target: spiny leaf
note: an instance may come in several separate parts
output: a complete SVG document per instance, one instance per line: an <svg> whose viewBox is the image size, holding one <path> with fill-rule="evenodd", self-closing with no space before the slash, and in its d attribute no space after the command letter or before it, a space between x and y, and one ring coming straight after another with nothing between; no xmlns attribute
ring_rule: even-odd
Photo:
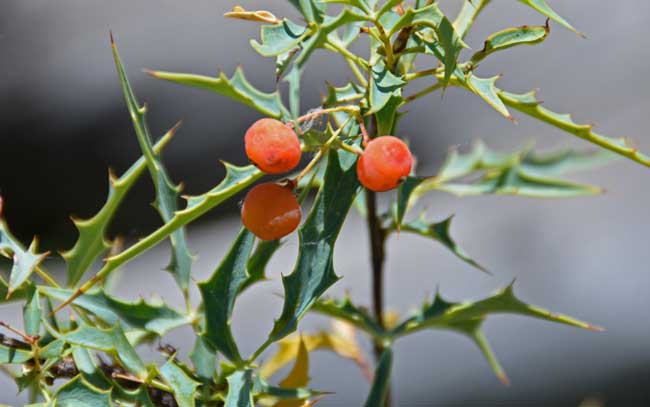
<svg viewBox="0 0 650 407"><path fill-rule="evenodd" d="M225 403L225 407L254 407L253 394L253 384L254 386L252 375L253 373L250 369L245 371L236 371L227 377L228 387L228 391Z"/></svg>
<svg viewBox="0 0 650 407"><path fill-rule="evenodd" d="M401 95L397 96L394 93L385 104L381 110L375 113L375 116L377 124L377 134L386 135L394 134L400 117L403 114L397 110L404 100ZM393 92L398 94L402 92L397 91Z"/></svg>
<svg viewBox="0 0 650 407"><path fill-rule="evenodd" d="M466 254L464 250L458 246L451 236L450 231L450 227L453 216L450 217L441 222L436 223L429 222L422 216L414 220L407 222L403 222L401 226L401 231L413 233L436 240L442 244L460 259L478 269L482 271L487 272L485 268L479 264ZM397 225L392 225L394 231Z"/></svg>
<svg viewBox="0 0 650 407"><path fill-rule="evenodd" d="M138 329L161 336L174 329L192 323L191 317L183 314L162 303L157 304L147 303L143 299L137 302L127 302L113 297L100 290L94 290L77 298L73 304L93 314L111 327L122 322L127 328ZM74 290L45 287L39 288L43 294L53 299L62 301L68 298L73 294Z"/></svg>
<svg viewBox="0 0 650 407"><path fill-rule="evenodd" d="M209 280L199 283L199 287L204 303L206 318L206 330L204 336L212 346L216 347L222 354L232 361L237 363L242 361L231 330L231 318L236 298L248 278L247 269L247 264L255 239L254 235L243 227L230 250Z"/></svg>
<svg viewBox="0 0 650 407"><path fill-rule="evenodd" d="M548 20L546 26L524 26L513 28L509 28L490 35L485 41L483 49L475 53L470 59L473 64L476 64L492 53L496 52L520 45L534 45L540 43L546 39L550 31Z"/></svg>
<svg viewBox="0 0 650 407"><path fill-rule="evenodd" d="M444 86L448 85L452 75L456 71L458 58L463 47L462 39L457 35L451 22L450 22L445 15L442 19L436 31L439 42L444 52L444 55L441 62L445 65L445 70L443 82Z"/></svg>
<svg viewBox="0 0 650 407"><path fill-rule="evenodd" d="M540 13L553 20L572 31L573 31L579 35L583 36L583 34L579 32L567 21L559 15L552 9L548 5L544 0L517 0L520 2L534 9Z"/></svg>
<svg viewBox="0 0 650 407"><path fill-rule="evenodd" d="M190 378L179 366L177 366L173 358L165 363L160 369L160 374L173 390L174 397L179 406L180 407L195 407L195 391L199 384L199 383Z"/></svg>
<svg viewBox="0 0 650 407"><path fill-rule="evenodd" d="M410 206L410 200L412 192L427 178L410 176L401 182L398 188L394 214L394 223L398 231L400 230L403 220L407 210Z"/></svg>
<svg viewBox="0 0 650 407"><path fill-rule="evenodd" d="M635 147L628 145L625 139L620 138L618 139L600 135L592 131L593 125L579 124L575 123L570 115L557 113L543 107L540 102L536 98L536 91L532 91L524 94L514 94L499 90L498 94L505 104L519 111L562 130L614 152L646 166L650 166L650 157L639 152Z"/></svg>
<svg viewBox="0 0 650 407"><path fill-rule="evenodd" d="M26 251L23 246L11 233L2 215L2 200L0 197L0 255L4 256L13 260L13 264L10 275L9 282L4 298L9 299L14 291L20 288L29 278L35 269L43 260L47 255L47 253L37 254L37 240L35 239Z"/></svg>
<svg viewBox="0 0 650 407"><path fill-rule="evenodd" d="M71 249L62 253L67 265L67 282L69 286L74 286L79 282L90 265L111 246L106 239L106 230L121 203L128 192L138 179L147 166L146 159L142 157L131 166L118 180L109 175L109 190L107 200L101 210L91 218L85 220L73 218L74 223L79 233L77 241ZM155 154L159 154L172 138L176 131L177 125L164 135L156 144L153 149Z"/></svg>
<svg viewBox="0 0 650 407"><path fill-rule="evenodd" d="M353 304L350 298L347 296L340 300L332 299L322 299L317 301L312 308L312 311L318 313L342 320L346 321L357 328L366 332L375 338L381 338L385 336L386 332L368 312L366 308L361 308Z"/></svg>
<svg viewBox="0 0 650 407"><path fill-rule="evenodd" d="M466 81L468 89L475 93L502 115L510 120L514 120L498 93L498 90L495 85L496 82L501 76L496 76L489 78L480 78L470 72L467 76Z"/></svg>
<svg viewBox="0 0 650 407"><path fill-rule="evenodd" d="M369 15L361 14L346 8L340 14L335 17L325 16L324 21L316 27L318 27L315 33L302 42L303 48L300 54L296 60L296 65L301 68L304 66L308 59L315 50L323 45L329 34L333 32L342 26L356 22L365 21L369 20Z"/></svg>
<svg viewBox="0 0 650 407"><path fill-rule="evenodd" d="M146 367L135 350L128 341L122 329L119 324L110 329L105 330L90 326L82 323L78 329L60 337L68 343L105 352L119 359L123 367L139 378L145 380L148 374Z"/></svg>
<svg viewBox="0 0 650 407"><path fill-rule="evenodd" d="M301 11L304 17L308 22L315 23L322 23L323 21L325 11L327 6L324 2L311 0L289 0L293 5Z"/></svg>
<svg viewBox="0 0 650 407"><path fill-rule="evenodd" d="M392 335L399 336L419 330L428 328L439 329L455 329L469 323L479 323L489 316L495 314L505 313L521 315L573 326L594 331L601 331L601 328L567 316L555 313L524 303L514 295L513 283L488 298L476 302L454 303L445 301L438 293L433 302L425 304L420 311L402 323L393 330Z"/></svg>
<svg viewBox="0 0 650 407"><path fill-rule="evenodd" d="M258 282L266 280L265 270L268 263L273 255L281 246L281 241L279 240L265 241L259 241L255 249L248 260L247 265L247 271L248 277L240 289L240 293L244 291L247 288Z"/></svg>
<svg viewBox="0 0 650 407"><path fill-rule="evenodd" d="M179 208L178 201L181 187L173 184L160 158L153 149L152 141L145 117L146 108L140 106L133 91L118 53L117 48L111 36L111 43L116 67L129 113L130 113L139 144L144 155L156 192L156 199L154 205L165 224L172 219ZM171 272L183 292L187 296L193 258L188 249L185 231L181 226L170 235L170 240L172 248L172 258L167 270Z"/></svg>
<svg viewBox="0 0 650 407"><path fill-rule="evenodd" d="M201 336L197 336L194 346L189 356L192 362L198 377L202 380L207 382L212 380L216 374L216 370L217 356L215 352L211 350L205 342L205 339Z"/></svg>
<svg viewBox="0 0 650 407"><path fill-rule="evenodd" d="M254 40L251 40L251 46L260 54L267 57L274 56L278 56L296 48L310 32L306 27L297 24L287 19L285 19L273 25L266 25L261 27L261 44Z"/></svg>
<svg viewBox="0 0 650 407"><path fill-rule="evenodd" d="M383 351L376 369L374 379L367 399L364 404L364 407L379 407L384 406L389 390L393 356L391 348L387 348Z"/></svg>
<svg viewBox="0 0 650 407"><path fill-rule="evenodd" d="M110 390L102 390L95 387L85 381L80 374L59 388L54 397L54 402L50 405L58 407L78 407L83 406L104 407L108 407L112 406Z"/></svg>
<svg viewBox="0 0 650 407"><path fill-rule="evenodd" d="M23 308L24 328L26 334L33 337L39 336L41 316L41 307L39 294L34 284L32 282L27 289L27 295L26 302Z"/></svg>
<svg viewBox="0 0 650 407"><path fill-rule="evenodd" d="M238 67L233 76L229 78L222 72L217 78L200 75L154 71L148 71L148 74L154 77L183 85L196 87L212 91L219 94L223 95L257 110L263 114L277 119L290 117L288 111L282 102L279 92L266 93L259 90L249 83L245 76L241 67Z"/></svg>
<svg viewBox="0 0 650 407"><path fill-rule="evenodd" d="M376 65L372 67L371 83L370 90L369 102L371 109L368 113L376 113L383 109L392 97L399 97L401 93L400 89L406 85L405 81L391 73L382 61L379 61Z"/></svg>
<svg viewBox="0 0 650 407"><path fill-rule="evenodd" d="M422 182L413 192L413 196L419 196L428 191L436 189L446 191L461 196L487 194L506 194L532 197L559 198L580 196L597 194L603 192L600 188L589 185L585 185L549 177L562 174L558 172L552 173L544 173L545 164L550 169L555 165L552 159L546 162L538 160L536 165L526 164L526 157L530 157L529 147L509 154L497 153L487 148L481 143L477 143L469 153L461 154L453 150L437 175ZM593 153L573 153L563 164L567 171L577 167L579 161L585 166L603 164L603 159L588 159ZM471 175L475 178L466 181Z"/></svg>
<svg viewBox="0 0 650 407"><path fill-rule="evenodd" d="M298 231L300 241L298 260L293 273L283 278L285 297L282 315L276 320L268 342L276 341L288 335L296 329L298 321L327 289L338 280L333 268L333 254L334 244L350 207L359 189L355 166L356 156L350 153L330 150L324 183L320 189L309 215Z"/></svg>
<svg viewBox="0 0 650 407"><path fill-rule="evenodd" d="M465 38L479 13L482 11L485 6L491 2L491 0L464 0L462 8L454 21L453 25L460 38Z"/></svg>
<svg viewBox="0 0 650 407"><path fill-rule="evenodd" d="M18 301L24 301L27 297L27 293L28 289L27 285L23 285L19 288L13 291L9 297L8 294L8 283L0 275L0 304Z"/></svg>

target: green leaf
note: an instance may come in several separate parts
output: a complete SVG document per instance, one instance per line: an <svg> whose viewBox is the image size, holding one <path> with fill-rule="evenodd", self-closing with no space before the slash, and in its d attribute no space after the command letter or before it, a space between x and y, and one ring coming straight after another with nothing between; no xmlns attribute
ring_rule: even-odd
<svg viewBox="0 0 650 407"><path fill-rule="evenodd" d="M126 328L143 330L147 332L162 336L174 329L192 323L191 317L183 314L162 303L155 304L146 302L142 299L136 302L123 301L113 297L100 290L93 290L75 299L73 304L93 314L111 327L121 322ZM75 290L41 287L41 293L55 300L62 301L68 298L73 294Z"/></svg>
<svg viewBox="0 0 650 407"><path fill-rule="evenodd" d="M551 19L555 21L566 28L582 36L584 35L579 32L567 21L550 8L547 3L543 0L517 0L520 2L534 9L540 13Z"/></svg>
<svg viewBox="0 0 650 407"><path fill-rule="evenodd" d="M247 264L255 239L254 235L243 227L228 253L210 278L206 281L199 283L199 287L204 303L206 319L206 330L204 336L208 342L219 350L222 354L233 362L238 363L242 361L241 357L231 331L231 318L236 298L248 278L247 269Z"/></svg>
<svg viewBox="0 0 650 407"><path fill-rule="evenodd" d="M17 342L12 339L0 334L0 364L6 365L9 364L23 364L33 358L33 353L28 347L24 348L17 344Z"/></svg>
<svg viewBox="0 0 650 407"><path fill-rule="evenodd" d="M302 68L315 50L323 45L327 39L329 34L341 27L355 22L366 21L370 19L368 15L358 13L346 8L336 17L325 16L323 23L318 25L317 31L303 42L303 48L300 54L296 60L296 66Z"/></svg>
<svg viewBox="0 0 650 407"><path fill-rule="evenodd" d="M349 296L341 300L331 299L323 299L316 301L311 310L313 312L325 315L348 322L359 329L366 332L375 338L381 338L385 336L386 332L368 312L366 308L361 308L353 304Z"/></svg>
<svg viewBox="0 0 650 407"><path fill-rule="evenodd" d="M110 390L102 390L95 387L88 383L79 375L74 378L59 388L54 398L56 407L84 407L91 406L95 407L112 406Z"/></svg>
<svg viewBox="0 0 650 407"><path fill-rule="evenodd" d="M453 73L456 71L458 58L463 47L463 43L460 37L456 33L452 24L446 17L443 17L436 32L437 34L438 40L444 52L444 55L441 61L445 67L444 77L443 81L444 87L448 85Z"/></svg>
<svg viewBox="0 0 650 407"><path fill-rule="evenodd" d="M570 115L557 113L543 107L540 102L536 98L536 91L532 91L524 94L515 94L502 91L498 91L499 96L505 104L521 112L585 140L600 146L646 166L650 166L650 157L641 153L634 147L629 145L625 139L621 138L616 139L598 134L592 131L593 125L579 124L575 123Z"/></svg>
<svg viewBox="0 0 650 407"><path fill-rule="evenodd" d="M367 113L376 113L383 109L388 103L392 97L399 97L401 94L401 88L405 86L406 82L400 78L392 74L385 65L383 61L380 60L376 65L372 67L371 83L369 101L371 110Z"/></svg>
<svg viewBox="0 0 650 407"><path fill-rule="evenodd" d="M306 27L296 24L285 18L280 24L272 25L265 25L261 27L261 44L254 40L251 40L251 46L260 54L267 57L280 55L288 52L297 47L304 38L310 33Z"/></svg>
<svg viewBox="0 0 650 407"><path fill-rule="evenodd" d="M607 164L619 157L607 150L601 150L581 152L570 149L564 149L558 151L542 154L536 153L532 151L525 155L522 160L521 165L527 173L534 174L540 176L559 176L571 172L587 170Z"/></svg>
<svg viewBox="0 0 650 407"><path fill-rule="evenodd" d="M460 154L453 149L438 175L422 182L413 193L414 197L419 196L429 190L441 190L461 196L488 194L499 194L516 195L540 198L561 198L600 194L603 190L594 186L575 183L550 177L561 173L545 172L543 163L537 160L537 165L526 164L526 157L530 157L529 148L509 154L498 153L488 149L482 143L478 143L468 154ZM603 159L589 159L593 153L574 153L563 164L568 171L581 161L583 168L592 165L603 164ZM554 159L550 159L548 163L549 169L554 166Z"/></svg>
<svg viewBox="0 0 650 407"><path fill-rule="evenodd" d="M222 162L226 170L226 175L220 184L211 190L201 195L188 197L187 207L183 210L179 212L178 216L190 216L194 219L204 213L213 208L254 183L264 175L256 166L252 165L241 167L230 164L226 162Z"/></svg>
<svg viewBox="0 0 650 407"><path fill-rule="evenodd" d="M383 351L376 369L372 385L367 399L364 404L364 407L379 407L384 406L389 390L393 356L391 348L387 348Z"/></svg>
<svg viewBox="0 0 650 407"><path fill-rule="evenodd" d="M154 151L152 141L145 117L147 107L140 107L126 74L118 53L117 48L111 37L112 49L115 62L126 103L133 123L137 138L144 155L156 192L156 198L154 206L159 213L164 223L168 222L174 217L175 213L179 209L178 202L181 187L173 184L159 156ZM186 297L187 296L193 258L188 249L184 228L179 228L170 235L172 250L172 258L167 270L171 272Z"/></svg>
<svg viewBox="0 0 650 407"><path fill-rule="evenodd" d="M440 329L457 329L469 323L479 323L491 315L504 313L521 315L573 326L594 331L601 331L601 328L573 318L552 312L524 303L514 295L513 283L488 298L475 302L455 303L447 302L438 294L433 302L425 304L420 311L402 323L393 330L393 335L398 336L429 328Z"/></svg>
<svg viewBox="0 0 650 407"><path fill-rule="evenodd" d="M432 4L425 7L419 8L418 9L408 8L402 16L393 24L388 33L389 37L391 37L404 28L408 26L419 26L432 28L436 31L445 16L440 9L437 4Z"/></svg>
<svg viewBox="0 0 650 407"><path fill-rule="evenodd" d="M35 239L26 251L23 246L11 233L2 215L2 202L0 198L0 255L4 256L13 260L13 265L11 270L9 282L4 299L9 299L14 291L20 288L29 278L35 269L43 260L47 255L47 253L41 254L36 253L37 249L37 240Z"/></svg>
<svg viewBox="0 0 650 407"><path fill-rule="evenodd" d="M205 339L201 336L197 336L194 346L189 356L192 362L198 377L207 382L213 380L216 374L216 370L217 356L215 352L211 350L205 342Z"/></svg>
<svg viewBox="0 0 650 407"><path fill-rule="evenodd" d="M491 0L464 0L462 8L454 21L453 25L460 38L465 38L479 13L482 11L485 6L491 2Z"/></svg>
<svg viewBox="0 0 650 407"><path fill-rule="evenodd" d="M402 223L401 227L401 231L413 233L430 238L439 242L451 251L456 256L463 261L484 272L488 272L485 268L479 264L466 254L464 250L458 246L451 236L450 231L451 222L453 218L453 215L441 222L435 223L429 222L422 216L412 221ZM397 226L393 225L392 228L395 230Z"/></svg>
<svg viewBox="0 0 650 407"><path fill-rule="evenodd" d="M6 303L25 300L27 297L28 286L23 284L20 288L14 290L11 294L11 296L8 296L9 291L8 290L9 288L7 282L0 275L0 304L4 304Z"/></svg>
<svg viewBox="0 0 650 407"><path fill-rule="evenodd" d="M376 14L377 17L380 17L385 13L390 11L398 5L404 2L404 0L387 0L379 10Z"/></svg>
<svg viewBox="0 0 650 407"><path fill-rule="evenodd" d="M90 326L82 323L78 329L60 337L68 343L105 352L111 355L119 360L124 368L141 379L146 379L148 374L144 364L135 350L128 341L122 329L119 324L107 330L102 329Z"/></svg>
<svg viewBox="0 0 650 407"><path fill-rule="evenodd" d="M254 407L253 394L252 392L253 388L252 370L247 370L245 371L236 371L227 377L228 387L228 391L225 403L225 407Z"/></svg>
<svg viewBox="0 0 650 407"><path fill-rule="evenodd" d="M397 197L394 214L394 223L398 231L400 229L406 212L410 206L411 195L415 190L426 178L422 177L418 177L408 176L405 180L400 183L397 193Z"/></svg>
<svg viewBox="0 0 650 407"><path fill-rule="evenodd" d="M179 406L180 407L195 407L195 391L199 384L199 383L193 380L175 363L173 358L165 363L160 369L160 373L163 378L169 385L172 388L174 397Z"/></svg>
<svg viewBox="0 0 650 407"><path fill-rule="evenodd" d="M26 334L33 337L40 335L41 307L39 294L34 284L30 284L27 290L27 297L26 302L23 308L24 328Z"/></svg>
<svg viewBox="0 0 650 407"><path fill-rule="evenodd" d="M289 84L289 93L290 111L293 119L297 119L300 114L300 90L301 70L298 66L294 66L290 73L286 76L284 80Z"/></svg>
<svg viewBox="0 0 650 407"><path fill-rule="evenodd" d="M496 81L501 77L497 76L489 78L480 78L472 73L467 74L466 82L469 90L470 90L479 96L499 113L510 120L514 120L498 93L498 90L495 85Z"/></svg>
<svg viewBox="0 0 650 407"><path fill-rule="evenodd" d="M102 389L110 389L113 385L99 368L90 351L84 347L78 346L72 346L72 356L76 367L86 381L96 387Z"/></svg>
<svg viewBox="0 0 650 407"><path fill-rule="evenodd" d="M107 229L125 196L138 179L147 166L146 159L142 157L134 164L118 179L109 174L109 190L107 200L98 213L91 218L85 220L73 218L74 223L78 231L79 235L75 245L69 250L62 253L67 265L67 282L69 286L74 286L79 282L90 265L96 261L98 257L108 249L110 245L106 238ZM172 138L176 131L176 125L160 139L153 148L155 154L159 154Z"/></svg>
<svg viewBox="0 0 650 407"><path fill-rule="evenodd" d="M372 8L366 0L321 0L322 3L333 4L343 4L357 8L361 11L368 14L372 14ZM388 0L392 2L396 0ZM379 16L379 14L376 15Z"/></svg>
<svg viewBox="0 0 650 407"><path fill-rule="evenodd" d="M201 75L197 75L156 71L149 71L148 74L154 77L187 86L191 86L208 90L223 95L257 110L263 114L278 119L290 117L289 112L283 104L279 92L266 93L259 90L249 83L245 76L241 67L238 67L231 78L227 78L223 72L216 78Z"/></svg>
<svg viewBox="0 0 650 407"><path fill-rule="evenodd" d="M323 185L320 189L309 215L298 231L300 241L298 261L292 274L283 277L285 296L282 314L275 324L267 344L280 339L295 331L298 322L321 295L338 280L333 268L333 252L336 239L351 205L359 189L355 166L356 156L350 153L331 150L328 157L328 163Z"/></svg>
<svg viewBox="0 0 650 407"><path fill-rule="evenodd" d="M248 277L241 288L240 293L254 284L267 279L265 273L266 267L272 256L281 246L281 241L279 240L265 241L259 241L255 249L247 262L247 269Z"/></svg>
<svg viewBox="0 0 650 407"><path fill-rule="evenodd" d="M301 11L304 17L308 22L319 23L323 21L326 5L323 1L305 0L288 0Z"/></svg>
<svg viewBox="0 0 650 407"><path fill-rule="evenodd" d="M509 28L490 35L485 41L483 49L475 53L470 59L473 64L476 64L491 54L503 50L520 45L534 45L540 43L545 40L550 32L549 24L543 26L524 26L513 28Z"/></svg>
<svg viewBox="0 0 650 407"><path fill-rule="evenodd" d="M327 82L328 94L326 100L325 98L324 107L333 107L339 104L349 103L363 98L364 94L363 90L357 85L351 82L346 85L342 87L335 87L331 84Z"/></svg>
<svg viewBox="0 0 650 407"><path fill-rule="evenodd" d="M403 98L400 96L391 95L389 99L385 104L382 109L375 113L375 117L377 122L377 134L382 135L390 135L395 134L397 123L402 113L396 111L403 102Z"/></svg>

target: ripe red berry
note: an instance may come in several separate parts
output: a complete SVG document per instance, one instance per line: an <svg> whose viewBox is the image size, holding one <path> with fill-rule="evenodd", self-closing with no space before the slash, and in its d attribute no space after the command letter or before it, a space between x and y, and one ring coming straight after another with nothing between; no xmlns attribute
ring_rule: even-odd
<svg viewBox="0 0 650 407"><path fill-rule="evenodd" d="M248 129L245 135L245 149L249 160L266 173L277 174L288 172L297 166L301 157L301 149L299 140L294 130L278 120L268 118L264 118L257 121Z"/></svg>
<svg viewBox="0 0 650 407"><path fill-rule="evenodd" d="M274 183L264 183L253 187L247 194L244 200L241 212L243 225L261 240L273 240L278 239L287 235L294 231L299 225L301 218L301 209L297 199L289 187L281 186Z"/></svg>
<svg viewBox="0 0 650 407"><path fill-rule="evenodd" d="M412 166L412 156L408 148L404 142L398 138L391 136L381 136L369 142L357 163L357 177L364 187L377 192L386 191L397 187L401 179L409 174Z"/></svg>

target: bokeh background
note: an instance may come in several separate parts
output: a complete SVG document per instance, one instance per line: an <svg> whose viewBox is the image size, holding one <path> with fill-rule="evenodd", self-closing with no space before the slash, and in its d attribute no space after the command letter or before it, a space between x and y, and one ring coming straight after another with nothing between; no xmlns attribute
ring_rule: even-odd
<svg viewBox="0 0 650 407"><path fill-rule="evenodd" d="M486 323L486 333L511 379L511 387L502 387L471 342L450 332L426 332L397 342L393 393L398 406L576 406L588 398L613 406L650 406L650 255L647 228L650 223L648 169L623 160L575 179L605 186L607 193L598 197L561 200L535 200L513 197L455 198L439 192L424 200L430 219L440 219L456 213L453 234L461 245L495 274L492 278L478 273L432 242L406 234L390 241L387 263L387 301L391 309L404 313L439 289L452 300L482 298L517 277L517 292L527 301L607 327L606 333L595 333L520 317L496 316ZM216 74L219 68L230 74L240 63L256 86L269 91L275 86L273 61L259 57L249 46L249 38L259 38L258 24L223 19L221 15L235 4L230 1L115 0L110 2L67 0L52 2L21 0L1 3L0 30L0 191L5 199L5 215L14 232L25 241L40 235L43 248L54 251L72 246L76 234L68 215L89 216L105 201L108 166L122 172L140 155L117 80L108 43L108 31L112 29L138 97L149 104L149 121L153 134L160 135L181 118L185 124L164 155L173 179L184 182L187 193L201 193L217 183L224 174L218 159L244 164L242 134L259 114L223 97L150 79L140 69L146 68ZM548 41L536 47L521 47L493 56L480 66L481 77L502 73L501 87L516 92L541 87L540 97L554 110L573 113L579 122L596 122L601 133L628 136L649 152L650 102L649 68L650 3L645 0L617 2L570 0L548 2L587 36L585 40L554 24ZM535 139L541 149L562 146L590 149L591 145L518 114L518 126L502 118L478 98L451 88L443 98L435 94L410 106L410 116L399 128L420 157L420 174L434 173L451 145L467 148L478 137L494 148L509 150ZM247 354L263 341L281 308L279 275L292 270L298 243L292 238L270 264L271 281L247 292L237 304L234 317L235 334ZM193 271L198 282L210 275L239 228L236 198L189 228L191 249L199 255ZM335 269L344 278L331 290L332 296L349 292L362 303L369 302L368 245L363 221L353 212L336 248ZM325 406L361 406L369 385L350 363L320 352L312 358L313 388L337 391L319 404ZM167 248L163 245L128 265L118 289L126 298L159 295L172 304L182 303L171 277L160 269L167 263ZM516 1L498 0L485 10L467 41L476 50L491 32L511 26L544 23L544 18ZM151 207L152 188L145 176L123 206L112 232L133 240L158 226L158 217ZM349 75L338 56L322 52L314 56L303 79L303 109L318 106L325 79L341 86ZM278 15L300 19L286 1L240 1L244 7L269 9ZM22 405L27 400L4 375L0 379L0 403ZM167 341L186 353L191 345L189 329L172 332ZM300 327L306 332L328 327L326 319L309 316ZM0 307L1 320L20 322L17 305ZM450 13L458 9L459 1L441 0L442 7ZM53 259L50 266L61 270L61 264Z"/></svg>

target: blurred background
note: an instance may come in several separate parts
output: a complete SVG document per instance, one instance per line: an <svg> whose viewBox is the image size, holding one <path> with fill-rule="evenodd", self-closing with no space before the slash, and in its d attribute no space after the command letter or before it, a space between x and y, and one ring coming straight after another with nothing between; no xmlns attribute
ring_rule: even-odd
<svg viewBox="0 0 650 407"><path fill-rule="evenodd" d="M595 333L520 317L498 316L488 320L485 331L513 384L508 388L500 384L471 342L463 337L448 332L425 332L398 342L393 387L397 406L576 406L589 399L611 406L650 406L650 254L647 227L650 223L648 170L622 159L605 168L579 175L576 180L599 184L608 190L603 196L562 200L538 200L499 196L459 199L442 193L430 194L424 203L431 219L441 219L456 213L452 234L470 254L495 274L489 278L457 260L436 243L405 234L390 241L387 262L387 300L389 307L404 314L439 289L451 301L483 297L517 277L516 292L529 302L606 327L606 333ZM221 18L235 3L228 1L117 0L101 2L23 0L3 3L0 18L0 182L8 224L25 243L38 234L44 251L71 248L77 234L68 216L89 217L102 206L107 189L107 167L123 172L140 154L115 73L107 33L112 29L137 96L148 103L151 133L160 136L180 118L185 123L165 153L165 161L175 181L184 181L186 194L201 193L219 182L224 173L218 159L244 165L243 132L260 115L219 95L154 80L141 72L145 68L216 75L219 68L230 74L240 63L255 86L268 91L275 87L274 61L258 56L249 46L249 38L259 38L258 24ZM650 151L650 92L649 69L650 3L644 0L613 2L583 0L549 1L552 7L588 36L585 40L554 24L549 38L541 46L514 48L486 60L479 70L482 77L503 73L500 87L519 93L537 87L547 107L560 112L572 112L579 122L596 123L599 133L630 137L646 152ZM420 174L434 174L451 145L467 148L479 137L494 149L511 150L536 138L539 149L566 146L590 150L591 145L516 113L517 126L502 118L481 100L458 89L449 89L444 98L436 94L414 103L400 129L420 159ZM243 295L235 310L234 329L245 353L253 351L265 338L282 307L279 275L291 272L298 246L293 237L270 263L271 282L257 286ZM330 291L335 297L348 291L362 303L369 303L368 244L363 221L353 211L336 248L335 269L344 278ZM197 282L210 276L238 229L237 198L189 228L190 247L199 256L193 269ZM351 364L327 353L315 353L312 360L313 388L337 391L318 404L324 406L360 406L369 386ZM163 245L129 264L118 288L125 298L159 295L172 304L183 303L170 275L162 271L169 257ZM150 205L154 190L145 176L124 204L111 232L132 240L153 230L160 220ZM544 18L518 2L500 0L488 6L466 41L479 50L486 36L505 27L544 23ZM322 52L312 57L303 80L303 111L318 105L327 80L341 86L350 75L337 55ZM299 21L298 13L285 1L240 1L246 9L267 9ZM0 402L19 406L27 400L6 377L0 376ZM184 354L191 348L190 331L180 329L166 339ZM300 327L307 333L329 326L326 319L309 315ZM21 323L17 305L0 307L0 319ZM442 0L440 5L450 13L458 9L460 1ZM62 270L61 263L51 260L51 266Z"/></svg>

